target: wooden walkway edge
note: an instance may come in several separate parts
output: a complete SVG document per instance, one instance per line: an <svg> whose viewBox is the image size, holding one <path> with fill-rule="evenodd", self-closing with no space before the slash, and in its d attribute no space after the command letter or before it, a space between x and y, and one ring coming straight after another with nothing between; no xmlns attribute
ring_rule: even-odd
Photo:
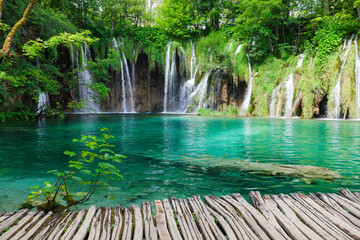
<svg viewBox="0 0 360 240"><path fill-rule="evenodd" d="M92 206L87 210L83 209L79 212L69 211L56 214L24 210L8 213L0 213L0 240L14 239L19 240L82 240L86 239L97 240L154 240L158 239L165 240L217 240L286 239L308 240L333 239L360 239L360 193L342 189L336 194L329 194L321 193L305 195L300 193L287 195L283 194L271 196L266 195L262 196L259 192L250 192L251 205L239 193L231 196L205 196L202 200L201 196L194 196L187 199L174 198L159 200L154 201L155 211L153 210L150 202L144 202L141 206L135 205L123 209L119 206L108 208Z"/></svg>

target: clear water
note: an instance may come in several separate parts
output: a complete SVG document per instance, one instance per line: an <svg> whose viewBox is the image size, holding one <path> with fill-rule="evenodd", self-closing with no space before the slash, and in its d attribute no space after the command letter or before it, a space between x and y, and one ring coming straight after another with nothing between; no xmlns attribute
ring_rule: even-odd
<svg viewBox="0 0 360 240"><path fill-rule="evenodd" d="M115 137L116 151L129 156L119 166L125 179L114 184L115 188L109 192L99 191L87 205L112 206L119 204L124 207L147 200L151 201L174 196L182 198L191 196L195 194L204 195L214 194L218 195L238 192L246 196L253 190L258 190L265 194L275 194L301 191L305 193L312 192L335 192L341 187L359 191L360 153L360 123L353 121L335 121L259 118L207 118L188 115L130 115L92 115L70 116L65 119L57 119L0 123L0 211L15 210L20 203L25 200L31 186L39 184L53 176L45 171L66 168L67 157L63 154L64 150L79 150L80 146L73 147L72 139L89 134L97 134L102 127L112 128L112 133ZM306 164L327 167L340 172L344 177L333 182L318 181L313 184L306 184L299 179L293 179L282 177L262 176L241 172L235 169L227 169L220 166L208 166L207 159L247 159L253 161L287 164ZM116 198L114 200L103 198L107 194Z"/></svg>

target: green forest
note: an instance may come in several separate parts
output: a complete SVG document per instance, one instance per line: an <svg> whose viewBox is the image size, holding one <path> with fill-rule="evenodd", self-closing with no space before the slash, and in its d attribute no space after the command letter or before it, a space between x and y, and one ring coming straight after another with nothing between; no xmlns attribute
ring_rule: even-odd
<svg viewBox="0 0 360 240"><path fill-rule="evenodd" d="M274 91L289 74L295 74L295 87L292 96L292 114L306 118L311 118L325 114L323 109L333 109L330 96L338 80L340 89L340 110L329 117L358 118L358 107L356 85L357 35L360 25L360 0L354 0L210 0L164 0L160 1L130 0L41 0L0 0L0 40L1 44L0 61L0 120L27 119L41 116L58 117L87 105L87 100L79 97L79 73L86 68L91 72L92 82L85 86L96 93L95 101L102 103L102 111L121 111L119 101L129 97L129 92L134 91L133 109L137 112L160 112L172 101L163 96L170 93L163 85L167 86L167 62L172 55L176 60L177 78L185 79L194 73L191 57L191 45L195 43L197 66L195 85L199 86L206 73L210 74L208 89L215 87L217 73L221 73L219 90L207 91L207 99L215 96L219 92L220 96L217 104L202 103L201 108L228 111L232 109L235 114L258 116L272 116L271 104L281 106L283 93L279 91L277 100L271 102ZM133 66L128 74L136 82L129 91L124 83L118 92L114 91L115 81L122 70L124 64ZM42 93L48 93L50 101L46 108L39 109L39 97ZM89 45L91 56L85 60L83 55L75 57L84 47ZM304 54L302 61L310 67L295 68L300 54ZM250 106L242 112L240 107L244 102L245 95L249 95ZM149 81L149 90L137 89L141 81ZM251 94L246 94L249 83L253 84ZM279 106L275 115L281 116L283 111ZM156 89L161 89L159 96L153 96ZM194 100L186 110L191 109Z"/></svg>

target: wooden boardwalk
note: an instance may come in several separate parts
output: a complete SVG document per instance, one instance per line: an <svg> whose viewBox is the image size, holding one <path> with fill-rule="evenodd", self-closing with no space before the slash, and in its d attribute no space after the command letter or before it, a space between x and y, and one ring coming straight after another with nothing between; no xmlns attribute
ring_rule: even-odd
<svg viewBox="0 0 360 240"><path fill-rule="evenodd" d="M342 239L360 239L360 194L341 189L338 194L325 194L321 193L305 195L297 194L270 196L261 196L259 192L250 192L250 198L253 204L249 204L240 194L219 197L215 196L206 196L202 199L197 195L186 200L174 198L154 201L155 211L154 213L150 202L144 202L141 207L137 205L122 209L118 205L114 208L97 208L93 205L87 210L76 212L69 211L57 214L23 210L15 213L0 214L0 240L12 239L61 240L77 239L126 240L134 239L191 240L262 239L271 239L282 240L289 239L310 240L323 239L329 240Z"/></svg>

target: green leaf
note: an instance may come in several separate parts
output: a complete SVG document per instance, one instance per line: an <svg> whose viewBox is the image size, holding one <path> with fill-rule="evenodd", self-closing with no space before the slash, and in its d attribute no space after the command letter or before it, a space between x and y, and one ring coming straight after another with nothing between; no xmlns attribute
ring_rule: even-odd
<svg viewBox="0 0 360 240"><path fill-rule="evenodd" d="M76 155L77 155L75 152L67 151L64 152L65 155L69 155L71 157L75 156Z"/></svg>

